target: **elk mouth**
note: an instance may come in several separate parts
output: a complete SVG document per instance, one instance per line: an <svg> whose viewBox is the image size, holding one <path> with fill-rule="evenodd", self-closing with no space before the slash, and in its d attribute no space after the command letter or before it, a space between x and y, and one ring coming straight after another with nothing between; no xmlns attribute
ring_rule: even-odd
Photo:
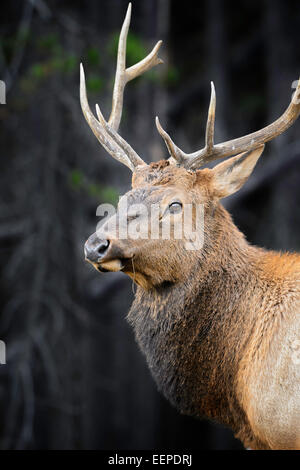
<svg viewBox="0 0 300 470"><path fill-rule="evenodd" d="M86 260L92 264L97 271L102 273L113 272L117 272L122 271L126 268L127 268L130 263L131 266L131 262L132 258L114 258L116 259L112 259L105 261L104 259L103 261L98 263L94 262L92 262L87 259Z"/></svg>
<svg viewBox="0 0 300 470"><path fill-rule="evenodd" d="M113 259L106 261L104 261L98 264L96 269L100 272L115 272L122 271L123 267L124 269L124 264L121 259L115 258L117 259Z"/></svg>
<svg viewBox="0 0 300 470"><path fill-rule="evenodd" d="M147 290L151 289L152 285L151 280L145 275L135 270L134 263L133 264L134 255L126 258L115 258L107 260L96 262L89 261L86 257L86 261L90 262L98 272L104 273L111 272L122 272L127 275L138 285Z"/></svg>

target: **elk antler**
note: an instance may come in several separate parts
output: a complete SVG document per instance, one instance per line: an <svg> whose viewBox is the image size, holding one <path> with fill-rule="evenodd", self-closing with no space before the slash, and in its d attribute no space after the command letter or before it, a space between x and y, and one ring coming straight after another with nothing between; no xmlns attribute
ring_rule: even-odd
<svg viewBox="0 0 300 470"><path fill-rule="evenodd" d="M112 110L108 122L104 118L98 105L96 105L97 120L91 110L88 103L86 89L84 70L82 64L80 66L80 99L82 110L86 120L97 138L102 145L114 158L127 166L133 171L137 165L146 165L143 161L126 141L117 133L121 119L123 104L123 97L125 85L131 80L142 74L154 66L163 62L158 56L158 51L163 41L158 42L150 53L142 60L136 64L126 69L126 44L131 15L131 4L130 2L127 11L120 35L118 49L117 63L112 103Z"/></svg>
<svg viewBox="0 0 300 470"><path fill-rule="evenodd" d="M159 132L165 142L171 156L181 165L188 169L196 169L207 162L238 154L242 152L254 149L284 132L287 128L291 126L300 114L300 79L289 106L283 114L273 123L260 130L239 138L215 145L213 141L214 133L214 128L216 99L214 86L211 81L211 96L206 129L205 147L202 149L193 153L187 154L177 147L168 134L161 126L158 117L156 117L156 125Z"/></svg>

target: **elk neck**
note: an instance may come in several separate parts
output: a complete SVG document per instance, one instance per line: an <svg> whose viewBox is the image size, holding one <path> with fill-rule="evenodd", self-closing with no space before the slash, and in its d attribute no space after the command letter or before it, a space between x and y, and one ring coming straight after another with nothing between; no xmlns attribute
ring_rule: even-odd
<svg viewBox="0 0 300 470"><path fill-rule="evenodd" d="M128 316L128 320L134 329L137 340L142 351L145 355L150 369L160 391L183 413L211 418L235 428L235 423L240 422L242 412L235 397L235 380L240 359L252 328L255 323L255 314L247 307L251 301L251 289L256 290L258 285L257 270L260 258L264 255L265 251L248 244L243 235L237 228L226 210L218 203L214 218L217 224L212 236L208 235L201 253L193 252L193 261L189 266L189 273L182 281L172 285L167 283L147 291L138 286L135 298Z"/></svg>

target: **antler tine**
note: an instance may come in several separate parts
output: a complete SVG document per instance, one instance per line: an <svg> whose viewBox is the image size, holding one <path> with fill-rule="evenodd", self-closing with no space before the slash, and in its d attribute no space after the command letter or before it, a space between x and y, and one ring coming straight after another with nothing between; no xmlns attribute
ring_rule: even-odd
<svg viewBox="0 0 300 470"><path fill-rule="evenodd" d="M188 169L196 169L203 165L204 163L234 155L246 151L252 150L269 141L282 133L292 125L300 114L300 79L290 104L284 113L274 122L260 130L236 139L231 140L220 144L214 145L213 140L215 112L216 101L214 87L212 83L212 90L206 130L206 144L204 148L193 153L187 154L177 147L167 133L160 127L159 131L165 141L171 156Z"/></svg>
<svg viewBox="0 0 300 470"><path fill-rule="evenodd" d="M148 56L130 68L126 69L126 45L131 16L131 3L129 3L127 11L120 35L118 49L117 65L113 95L112 111L108 123L113 129L117 131L120 123L122 113L123 101L123 96L125 85L131 80L142 74L154 66L164 62L158 56L158 51L163 41L158 42Z"/></svg>
<svg viewBox="0 0 300 470"><path fill-rule="evenodd" d="M228 141L214 146L212 152L206 152L205 149L190 155L187 167L191 169L195 169L206 162L230 156L246 151L252 150L280 135L292 125L300 114L300 80L298 80L297 88L287 109L278 119L269 125L257 131L239 138Z"/></svg>
<svg viewBox="0 0 300 470"><path fill-rule="evenodd" d="M213 82L211 82L211 95L209 108L206 128L205 147L203 150L208 154L212 152L214 147L214 129L215 119L216 99L215 88ZM191 155L184 152L174 143L168 133L163 129L158 118L157 115L155 120L157 129L161 136L164 140L170 155L172 159L176 160L178 164L182 164L184 166L188 165Z"/></svg>
<svg viewBox="0 0 300 470"><path fill-rule="evenodd" d="M128 156L130 160L130 161L133 165L135 167L139 165L144 165L145 163L138 155L128 143L112 128L109 125L105 120L97 103L96 105L96 113L100 123L101 123L107 132Z"/></svg>
<svg viewBox="0 0 300 470"><path fill-rule="evenodd" d="M205 140L206 144L205 149L206 147L207 152L211 152L213 150L214 144L214 134L215 118L216 100L216 96L214 84L215 83L211 82L211 96L208 114L206 130L206 135Z"/></svg>
<svg viewBox="0 0 300 470"><path fill-rule="evenodd" d="M125 153L114 141L110 136L107 131L105 127L96 119L91 110L88 103L86 89L85 76L83 66L84 65L80 64L80 97L81 107L85 118L91 129L98 140L108 153L109 153L117 160L124 164L128 167L134 172L134 164L130 161L129 157Z"/></svg>
<svg viewBox="0 0 300 470"><path fill-rule="evenodd" d="M125 18L122 27L120 34L118 47L117 64L116 69L114 89L113 91L112 108L111 114L108 123L113 129L118 130L121 118L122 113L123 101L123 95L126 82L126 52L127 38L131 17L131 3L129 3Z"/></svg>
<svg viewBox="0 0 300 470"><path fill-rule="evenodd" d="M126 83L158 64L164 62L158 56L158 51L163 41L159 41L150 53L142 60L130 68L126 69L126 45L131 13L131 3L129 3L126 15L122 27L119 40L116 73L113 95L111 115L108 122L105 120L98 105L96 105L97 120L90 109L87 98L85 79L82 63L80 69L80 100L83 113L94 134L106 150L116 159L127 166L133 171L137 165L145 165L145 162L141 159L127 142L117 133L122 115L123 99L124 90Z"/></svg>
<svg viewBox="0 0 300 470"><path fill-rule="evenodd" d="M186 154L176 146L169 135L162 127L159 120L158 116L156 116L155 120L157 129L159 133L164 140L168 150L171 157L172 158L176 160L178 164L183 164L188 156L188 154Z"/></svg>

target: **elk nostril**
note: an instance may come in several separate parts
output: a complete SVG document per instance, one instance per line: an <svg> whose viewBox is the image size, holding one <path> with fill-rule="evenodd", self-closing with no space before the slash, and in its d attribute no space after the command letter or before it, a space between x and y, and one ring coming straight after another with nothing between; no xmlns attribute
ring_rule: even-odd
<svg viewBox="0 0 300 470"><path fill-rule="evenodd" d="M110 244L109 240L104 240L99 246L97 250L100 255L103 255L107 250Z"/></svg>

